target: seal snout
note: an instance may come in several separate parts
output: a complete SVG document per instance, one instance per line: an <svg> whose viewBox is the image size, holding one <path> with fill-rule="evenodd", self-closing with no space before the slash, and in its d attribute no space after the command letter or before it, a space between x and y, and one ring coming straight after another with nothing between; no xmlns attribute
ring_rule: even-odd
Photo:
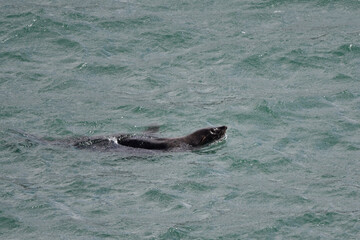
<svg viewBox="0 0 360 240"><path fill-rule="evenodd" d="M220 132L224 134L226 132L227 128L228 127L224 125L224 126L219 127L217 128L221 131Z"/></svg>
<svg viewBox="0 0 360 240"><path fill-rule="evenodd" d="M211 134L216 134L217 136L221 138L222 137L225 135L227 128L228 127L224 125L224 126L217 127L212 131L215 132Z"/></svg>

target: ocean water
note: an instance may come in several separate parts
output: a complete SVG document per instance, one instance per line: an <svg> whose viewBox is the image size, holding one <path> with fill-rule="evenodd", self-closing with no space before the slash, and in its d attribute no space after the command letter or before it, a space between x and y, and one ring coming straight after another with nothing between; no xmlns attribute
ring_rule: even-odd
<svg viewBox="0 0 360 240"><path fill-rule="evenodd" d="M293 1L272 0L218 1L118 1L0 0L0 239L360 239L360 2L356 0L339 1L335 0ZM19 131L54 139L122 133L141 133L148 125L160 125L160 135L168 137L183 136L197 129L210 126L228 125L227 139L196 151L133 154L87 151L42 144L22 135Z"/></svg>

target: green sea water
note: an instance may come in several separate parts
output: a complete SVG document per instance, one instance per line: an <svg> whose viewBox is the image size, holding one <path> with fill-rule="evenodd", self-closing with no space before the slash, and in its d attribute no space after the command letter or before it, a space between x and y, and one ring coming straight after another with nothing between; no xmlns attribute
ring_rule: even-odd
<svg viewBox="0 0 360 240"><path fill-rule="evenodd" d="M333 0L175 1L118 1L0 0L0 239L360 239L360 2L356 0L339 1ZM122 133L141 133L148 125L160 125L160 135L168 137L182 136L202 127L228 125L226 140L196 151L143 154L133 154L87 151L42 144L16 132L20 131L54 139Z"/></svg>

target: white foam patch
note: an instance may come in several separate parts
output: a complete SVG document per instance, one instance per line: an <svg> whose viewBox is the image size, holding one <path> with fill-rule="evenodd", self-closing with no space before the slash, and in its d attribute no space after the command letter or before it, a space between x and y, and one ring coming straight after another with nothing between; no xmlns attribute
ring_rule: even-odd
<svg viewBox="0 0 360 240"><path fill-rule="evenodd" d="M211 145L216 144L220 142L225 141L227 138L227 134L224 135L224 136L210 144Z"/></svg>
<svg viewBox="0 0 360 240"><path fill-rule="evenodd" d="M108 140L118 145L119 144L117 138L115 137L110 137Z"/></svg>
<svg viewBox="0 0 360 240"><path fill-rule="evenodd" d="M223 138L219 139L222 140L226 140L227 138L227 134L225 134Z"/></svg>

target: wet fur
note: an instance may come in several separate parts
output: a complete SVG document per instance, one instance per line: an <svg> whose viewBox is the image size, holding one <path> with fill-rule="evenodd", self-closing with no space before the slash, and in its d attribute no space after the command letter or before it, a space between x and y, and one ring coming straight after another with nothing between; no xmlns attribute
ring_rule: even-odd
<svg viewBox="0 0 360 240"><path fill-rule="evenodd" d="M122 146L134 148L148 149L153 150L171 150L177 148L184 148L188 149L201 147L219 140L223 138L225 135L227 128L225 125L220 127L214 127L201 129L194 132L184 137L174 138L161 138L150 136L138 136L122 134L108 137L97 137L87 138L75 141L75 142L71 144L77 148L84 149L88 148L95 149L107 149L116 148Z"/></svg>

